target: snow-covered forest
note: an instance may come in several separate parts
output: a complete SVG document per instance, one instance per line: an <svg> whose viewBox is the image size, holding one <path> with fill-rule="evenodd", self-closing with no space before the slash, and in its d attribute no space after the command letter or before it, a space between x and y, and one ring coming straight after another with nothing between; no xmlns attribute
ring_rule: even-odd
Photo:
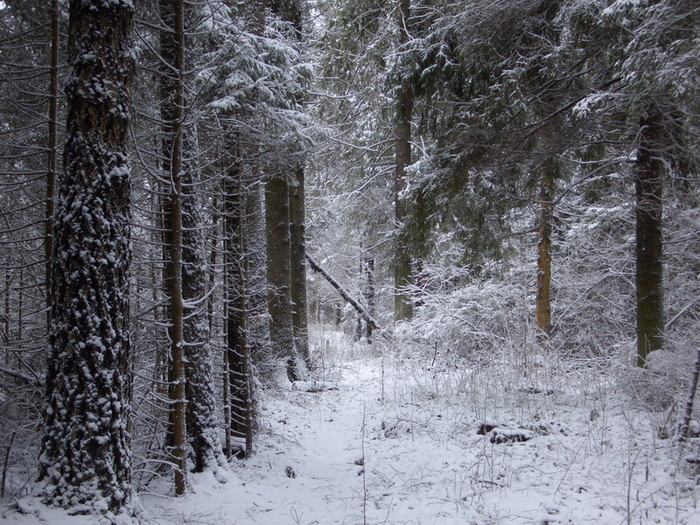
<svg viewBox="0 0 700 525"><path fill-rule="evenodd" d="M9 524L363 524L700 524L700 400L695 401L700 365L700 7L694 0L1 0L0 16L0 516Z"/></svg>

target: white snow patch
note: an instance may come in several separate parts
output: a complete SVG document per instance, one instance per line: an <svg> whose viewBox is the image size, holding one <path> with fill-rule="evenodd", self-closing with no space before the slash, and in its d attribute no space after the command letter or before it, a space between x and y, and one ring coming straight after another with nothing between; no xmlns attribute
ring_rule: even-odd
<svg viewBox="0 0 700 525"><path fill-rule="evenodd" d="M140 500L153 522L161 524L278 524L493 525L666 523L700 525L700 488L693 477L676 470L681 455L672 441L659 438L658 427L669 414L636 407L619 391L604 370L586 368L551 372L567 376L551 378L554 390L522 389L522 370L512 366L433 363L433 352L423 358L404 350L411 358L397 358L395 350L348 343L341 334L330 331L312 334L316 382L294 383L295 387L262 393L260 420L254 455L243 461L234 460L225 481L211 472L191 476L192 494L173 498L171 483L153 484ZM7 525L81 525L100 522L46 508L33 499L22 499L16 504L21 510L2 511ZM492 430L501 434L527 434L528 441L491 442ZM315 384L335 387L314 391L305 387ZM494 427L486 433L477 433L482 424Z"/></svg>

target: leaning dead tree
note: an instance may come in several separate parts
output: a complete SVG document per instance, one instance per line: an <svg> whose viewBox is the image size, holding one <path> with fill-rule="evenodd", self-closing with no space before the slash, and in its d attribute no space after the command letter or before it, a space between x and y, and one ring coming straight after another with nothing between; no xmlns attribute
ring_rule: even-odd
<svg viewBox="0 0 700 525"><path fill-rule="evenodd" d="M685 413L680 430L679 435L680 439L683 440L690 437L690 425L692 417L694 401L697 390L699 377L700 377L700 350L698 350L697 358L695 363L691 382L691 386L688 400L687 401Z"/></svg>
<svg viewBox="0 0 700 525"><path fill-rule="evenodd" d="M374 330L382 331L382 327L377 323L369 312L355 299L325 270L310 256L306 253L306 257L312 269L323 276L339 293L343 299L351 305Z"/></svg>

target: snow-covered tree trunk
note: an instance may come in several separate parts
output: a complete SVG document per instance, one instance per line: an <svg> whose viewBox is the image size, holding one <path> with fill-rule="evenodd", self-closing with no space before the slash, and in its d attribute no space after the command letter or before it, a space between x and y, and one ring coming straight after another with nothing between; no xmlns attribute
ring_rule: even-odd
<svg viewBox="0 0 700 525"><path fill-rule="evenodd" d="M266 271L267 263L266 252L264 198L264 186L256 181L246 193L245 198L246 211L244 225L244 241L245 247L247 296L248 318L247 322L248 338L252 363L259 366L270 358L270 333L267 297L267 282Z"/></svg>
<svg viewBox="0 0 700 525"><path fill-rule="evenodd" d="M130 237L130 174L128 142L130 85L133 67L132 35L133 23L133 3L128 0L70 0L69 53L71 70L66 86L68 107L67 138L64 154L64 171L58 179L54 221L48 366L46 379L45 429L40 460L40 476L49 482L44 496L49 504L97 512L107 510L117 513L130 503L131 457L128 430L130 376L129 372L128 285L131 254Z"/></svg>
<svg viewBox="0 0 700 525"><path fill-rule="evenodd" d="M183 332L186 366L187 427L190 445L193 453L194 471L201 472L208 466L215 467L223 464L222 447L217 433L216 416L216 401L214 392L213 359L206 299L209 287L203 230L203 200L197 192L201 182L197 159L199 152L195 130L188 126L184 131L183 150L185 157L182 179L182 224L183 228L182 273L182 294L185 307L183 323Z"/></svg>
<svg viewBox="0 0 700 525"><path fill-rule="evenodd" d="M640 121L640 144L638 149L635 170L636 216L636 285L637 307L637 334L638 366L644 366L649 353L662 348L664 341L664 305L663 282L663 235L662 226L663 150L662 146L663 124L663 117L658 108L652 107L645 118Z"/></svg>
<svg viewBox="0 0 700 525"><path fill-rule="evenodd" d="M309 357L305 254L305 209L304 158L298 146L293 146L291 159L278 165L280 172L273 177L279 179L272 184L281 192L283 182L287 187L289 192L287 196L289 249L289 299L291 308L293 339L294 344L291 349L290 376L304 376ZM269 4L273 13L292 25L295 39L300 44L303 40L303 28L304 0L274 0ZM287 94L297 106L303 107L303 95L296 92ZM284 292L286 286L280 286L281 280L276 283L279 302L276 306L286 308L283 304L285 300L279 294ZM273 230L282 235L281 221ZM270 202L281 205L283 200L281 196ZM283 213L281 208L273 213ZM285 329L278 333L281 336Z"/></svg>
<svg viewBox="0 0 700 525"><path fill-rule="evenodd" d="M209 285L208 279L203 224L203 200L199 194L201 183L199 160L199 147L196 125L186 94L192 91L185 73L194 67L197 39L189 35L197 33L198 7L188 4L183 6L183 34L179 36L171 31L164 31L161 37L162 59L168 63L164 69L161 90L165 135L164 152L164 166L173 168L176 162L181 166L180 179L181 235L181 260L180 281L183 309L182 327L185 385L187 439L193 455L193 471L200 472L208 466L215 467L224 463L223 453L217 433L215 414L216 408L209 323L206 298ZM178 96L178 89L183 89L180 122L174 121L174 101ZM174 23L172 3L161 6L161 14L165 23ZM176 69L178 46L182 47L182 70ZM172 157L176 150L182 156L181 160ZM177 141L181 149L175 150L172 145Z"/></svg>
<svg viewBox="0 0 700 525"><path fill-rule="evenodd" d="M374 271L375 265L375 261L373 257L369 255L364 255L362 258L363 271L365 276L365 280L363 293L368 314L373 319L375 315L375 300L376 293L375 286L375 275ZM373 324L366 322L365 325L365 336L368 344L372 344L374 328Z"/></svg>

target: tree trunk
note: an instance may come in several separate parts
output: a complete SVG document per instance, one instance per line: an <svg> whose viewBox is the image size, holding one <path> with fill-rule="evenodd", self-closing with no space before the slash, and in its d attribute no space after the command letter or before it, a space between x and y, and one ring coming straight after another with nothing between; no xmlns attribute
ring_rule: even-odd
<svg viewBox="0 0 700 525"><path fill-rule="evenodd" d="M342 298L352 306L373 329L381 330L381 328L367 310L355 299L325 270L310 256L307 253L306 258L310 265L311 269L319 273L338 291ZM342 321L342 310L340 306L336 306L336 325Z"/></svg>
<svg viewBox="0 0 700 525"><path fill-rule="evenodd" d="M128 400L130 343L128 325L129 313L128 288L130 259L130 173L128 147L129 101L133 64L131 41L133 25L133 3L125 0L112 2L71 0L69 20L69 55L72 70L66 88L68 108L67 137L64 154L64 171L58 181L53 238L50 327L46 386L45 429L40 460L40 477L49 481L45 494L47 503L65 508L87 506L98 512L107 509L117 514L129 503L131 494L131 456L128 432L129 408Z"/></svg>
<svg viewBox="0 0 700 525"><path fill-rule="evenodd" d="M663 348L664 338L662 216L663 161L662 136L663 130L662 117L657 108L652 108L646 118L641 121L640 143L635 171L636 217L636 284L637 306L637 366L644 366L649 352Z"/></svg>
<svg viewBox="0 0 700 525"><path fill-rule="evenodd" d="M226 257L227 331L226 368L228 390L227 394L229 407L229 441L227 445L227 454L231 456L234 448L240 447L249 456L252 452L252 403L250 373L250 358L246 320L247 316L245 256L243 230L245 208L244 203L242 174L238 160L235 159L225 179L225 251ZM234 447L232 439L236 439L240 442Z"/></svg>
<svg viewBox="0 0 700 525"><path fill-rule="evenodd" d="M186 307L183 322L183 333L186 367L187 431L194 456L194 472L201 472L208 466L224 465L223 453L217 430L212 357L207 301L208 281L202 214L203 203L197 192L200 181L198 159L199 151L194 126L186 126L184 133L185 168L182 177L182 243L182 295Z"/></svg>
<svg viewBox="0 0 700 525"><path fill-rule="evenodd" d="M552 244L551 239L553 215L553 193L554 183L558 169L556 158L550 158L545 161L544 170L540 180L540 206L538 234L538 250L536 304L536 322L541 338L545 339L551 334L551 296Z"/></svg>
<svg viewBox="0 0 700 525"><path fill-rule="evenodd" d="M169 331L171 346L171 400L170 425L172 433L172 454L175 467L175 491L177 495L185 494L187 486L187 411L184 336L184 305L182 293L182 270L183 236L182 199L184 85L182 77L184 69L184 10L182 0L160 0L161 17L168 30L161 31L161 54L164 64L161 79L161 114L163 121L163 155L164 171L169 178L169 185L165 213L168 235L166 239L168 254L166 265L166 285L170 301L170 326Z"/></svg>
<svg viewBox="0 0 700 525"><path fill-rule="evenodd" d="M290 197L290 219L291 297L293 305L293 327L296 348L301 358L308 364L309 358L308 323L305 254L306 245L305 240L305 197L304 168L300 166L296 171L296 178L297 184L291 188Z"/></svg>
<svg viewBox="0 0 700 525"><path fill-rule="evenodd" d="M374 263L374 258L366 255L362 258L363 262L365 279L364 295L367 312L372 319L375 315L375 297L376 293L375 288ZM365 336L368 344L372 344L374 327L372 323L366 322L365 325Z"/></svg>
<svg viewBox="0 0 700 525"><path fill-rule="evenodd" d="M47 173L46 182L45 234L46 280L45 278L46 294L47 320L51 305L50 283L51 279L51 259L53 247L53 239L52 235L54 206L54 195L57 170L58 144L57 140L58 96L59 34L59 7L58 0L51 0L51 46L50 69L48 139Z"/></svg>
<svg viewBox="0 0 700 525"><path fill-rule="evenodd" d="M403 82L396 100L395 145L394 201L395 211L395 228L400 229L406 217L406 210L402 195L406 187L406 167L411 164L411 127L414 99L413 89L408 80ZM411 258L406 246L399 236L395 246L394 265L394 279L395 283L394 302L394 316L396 321L407 320L413 316L413 305L407 288L411 285ZM408 41L409 37L407 29L407 25L411 10L410 0L400 0L399 33L399 45L404 46Z"/></svg>
<svg viewBox="0 0 700 525"><path fill-rule="evenodd" d="M246 286L248 302L248 314L247 323L249 344L252 363L260 367L269 361L270 355L270 330L267 297L267 266L265 228L264 195L264 186L256 180L245 194L246 216L244 223L244 229L246 268Z"/></svg>
<svg viewBox="0 0 700 525"><path fill-rule="evenodd" d="M270 335L272 351L276 356L284 358L287 362L287 373L291 381L300 380L305 374L302 363L298 356L294 341L291 290L291 252L289 186L285 174L277 174L270 177L266 184L265 203L267 254L268 305L270 317Z"/></svg>
<svg viewBox="0 0 700 525"><path fill-rule="evenodd" d="M207 295L210 285L207 273L207 259L205 251L204 224L203 216L204 200L199 194L201 183L199 159L200 153L196 123L183 114L182 131L183 148L182 195L182 293L185 306L183 325L184 354L186 366L187 432L193 455L193 472L201 472L207 467L225 466L226 462L218 435L216 420L216 401L215 397ZM198 44L197 23L200 7L194 4L184 3L184 18L190 29L183 37L185 71L193 69L196 55L203 50ZM182 73L183 90L189 94L193 89ZM184 100L190 105L189 97L185 96Z"/></svg>

